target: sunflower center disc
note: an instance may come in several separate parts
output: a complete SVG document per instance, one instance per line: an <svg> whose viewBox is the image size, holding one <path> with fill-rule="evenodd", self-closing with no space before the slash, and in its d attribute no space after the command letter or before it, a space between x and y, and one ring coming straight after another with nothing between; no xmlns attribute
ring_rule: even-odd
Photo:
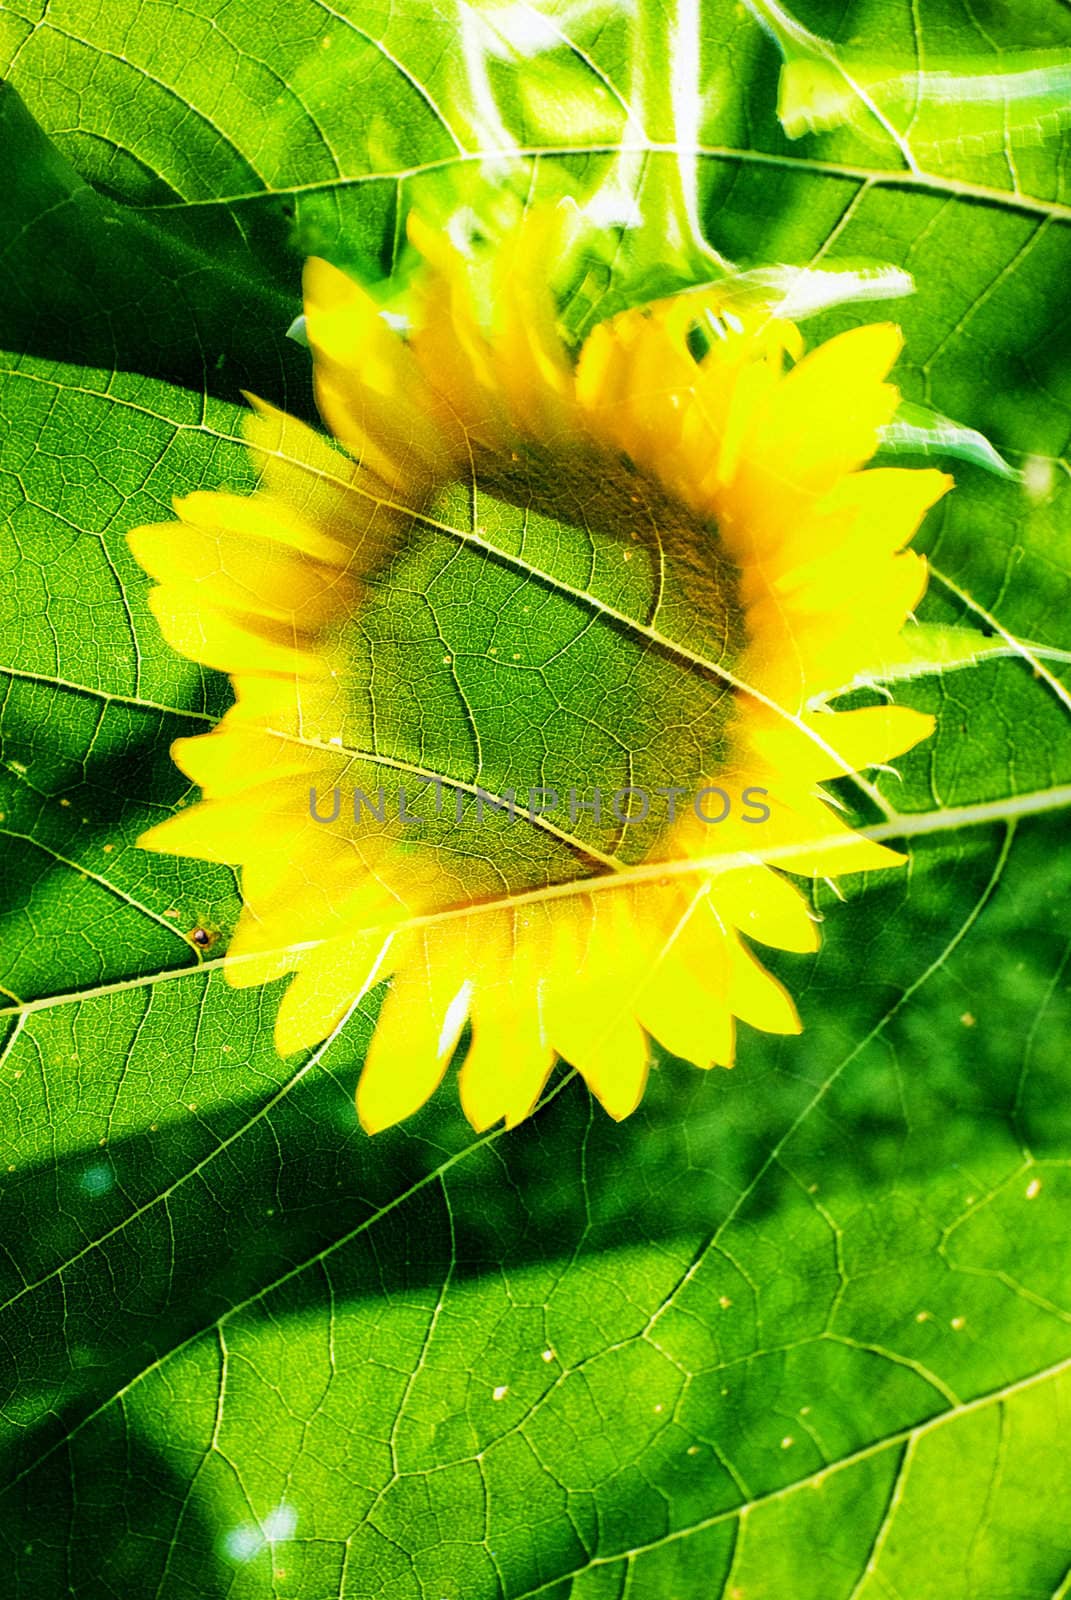
<svg viewBox="0 0 1071 1600"><path fill-rule="evenodd" d="M531 449L484 464L478 482L441 491L415 525L404 552L377 581L376 590L339 629L327 648L334 674L321 714L325 735L352 755L350 781L396 816L404 792L403 843L455 855L470 898L557 883L613 863L637 863L649 854L673 812L725 765L734 694L724 675L733 671L745 637L736 569L723 553L715 526L685 509L618 455Z"/></svg>

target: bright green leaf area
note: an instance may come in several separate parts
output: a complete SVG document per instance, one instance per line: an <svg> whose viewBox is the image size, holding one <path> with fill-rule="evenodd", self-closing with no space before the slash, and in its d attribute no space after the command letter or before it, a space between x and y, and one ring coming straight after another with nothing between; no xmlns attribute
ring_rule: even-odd
<svg viewBox="0 0 1071 1600"><path fill-rule="evenodd" d="M1070 190L1065 108L1071 15L1057 0L806 0L777 35L769 7L490 6L6 0L0 18L0 541L2 929L0 1572L17 1600L499 1600L1054 1600L1071 1592L1066 1421L1071 1405L1071 1126L1067 787L1071 782ZM252 486L241 434L243 388L311 418L308 353L287 336L311 250L403 292L409 208L440 222L466 207L490 235L523 203L566 190L592 211L592 239L556 284L574 333L611 308L722 269L884 263L912 274L914 296L822 313L807 338L890 315L907 336L897 377L906 398L990 442L1016 476L950 455L957 486L920 535L933 575L896 697L937 714L938 734L877 779L885 805L905 816L907 868L815 894L825 924L819 956L771 958L806 1023L799 1039L743 1034L732 1074L660 1059L641 1111L614 1125L564 1071L520 1130L473 1136L449 1086L405 1129L369 1140L357 1127L352 1097L378 994L318 1053L281 1062L270 1037L280 991L232 991L219 970L240 901L229 870L138 851L135 837L194 797L167 755L171 740L211 727L230 689L163 646L123 535L193 489ZM806 130L779 122L787 61L821 62L828 94ZM473 609L471 672L494 684L490 637ZM430 544L410 557L416 595L438 557ZM491 612L510 603L501 574L482 591Z"/></svg>

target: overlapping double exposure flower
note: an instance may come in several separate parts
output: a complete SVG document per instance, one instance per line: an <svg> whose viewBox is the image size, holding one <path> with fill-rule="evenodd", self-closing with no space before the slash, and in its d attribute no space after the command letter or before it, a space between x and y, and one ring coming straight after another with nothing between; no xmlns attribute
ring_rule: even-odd
<svg viewBox="0 0 1071 1600"><path fill-rule="evenodd" d="M401 331L354 282L321 260L306 267L306 312L319 409L337 444L256 400L246 432L261 478L254 494L197 493L175 504L180 520L131 534L165 638L185 656L231 674L236 703L210 735L177 741L173 756L204 798L142 838L148 848L241 865L244 907L225 971L236 986L292 977L277 1014L276 1043L284 1054L324 1041L375 984L391 979L357 1089L360 1118L373 1131L403 1119L432 1095L471 1022L459 1083L463 1107L476 1128L522 1120L536 1103L557 1055L577 1068L613 1117L627 1116L642 1096L653 1041L700 1066L732 1064L736 1021L779 1034L799 1031L796 1007L752 949L815 950L819 931L792 877L823 878L898 865L902 857L850 830L821 785L897 757L931 732L930 718L894 704L833 713L823 701L895 651L898 633L926 586L925 561L905 548L949 480L938 471L866 468L899 397L885 379L901 344L892 325L861 326L805 353L798 329L767 310L741 307L716 287L639 307L597 325L573 358L560 338L542 264L554 241L554 217L532 217L490 259L412 225L424 263ZM592 797L679 791L642 815ZM508 802L535 790L570 798L566 814ZM729 797L711 813L689 802L706 787ZM766 816L735 803L746 789L763 791Z"/></svg>

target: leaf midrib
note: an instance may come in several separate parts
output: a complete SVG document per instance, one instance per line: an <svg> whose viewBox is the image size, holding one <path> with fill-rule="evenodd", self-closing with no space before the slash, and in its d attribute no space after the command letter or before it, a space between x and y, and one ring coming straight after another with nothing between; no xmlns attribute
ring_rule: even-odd
<svg viewBox="0 0 1071 1600"><path fill-rule="evenodd" d="M713 876L742 867L769 865L791 872L790 857L824 847L847 847L860 838L879 843L1010 822L1071 807L1071 785L1061 785L999 800L927 812L899 814L891 821L860 828L846 834L803 841L777 849L757 850L744 855L725 854L650 863L496 900L488 900L396 924L397 932L442 922L577 895L595 895L650 882L697 873ZM260 954L246 958L228 957L225 953L194 965L161 970L84 989L46 996L14 1006L0 1007L0 1017L15 1017L68 1004L81 1004L102 997L194 975L205 976L246 959L263 959ZM314 940L285 945L266 954L289 954L317 948L323 941Z"/></svg>
<svg viewBox="0 0 1071 1600"><path fill-rule="evenodd" d="M920 169L876 168L806 156L707 144L684 146L678 143L643 140L623 142L608 141L573 145L520 146L508 151L471 151L411 166L209 198L136 205L116 202L139 214L235 206L324 193L376 183L402 183L454 167L481 164L490 159L524 161L566 159L577 156L658 155L732 161L855 181L866 188L903 187L1071 222L1071 204L1041 196L994 187Z"/></svg>

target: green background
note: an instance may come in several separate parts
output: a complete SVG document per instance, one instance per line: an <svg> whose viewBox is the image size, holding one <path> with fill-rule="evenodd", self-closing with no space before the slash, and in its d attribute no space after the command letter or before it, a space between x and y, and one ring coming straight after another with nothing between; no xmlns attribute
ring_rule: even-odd
<svg viewBox="0 0 1071 1600"><path fill-rule="evenodd" d="M778 43L743 9L718 0L696 16L585 5L456 10L444 5L6 0L0 11L0 623L3 645L0 1352L0 1568L11 1596L441 1600L1054 1600L1071 1592L1071 1275L1067 814L1057 808L1071 775L1069 673L1016 641L1066 649L1071 597L1068 149L1059 114L1033 118L1012 77L1071 57L1071 14L1055 0L807 4L798 21L851 59L1011 78L960 138L957 107L921 91L891 138L873 119L790 142L777 120ZM774 960L807 1025L798 1040L746 1034L731 1075L661 1061L640 1112L615 1126L564 1073L521 1129L474 1137L448 1087L405 1129L369 1140L357 1128L352 1095L375 1005L312 1057L280 1062L270 1041L278 990L235 993L223 984L219 958L239 905L232 873L135 849L135 836L190 795L166 753L174 736L205 730L228 703L227 681L178 659L160 642L124 532L168 515L173 494L252 483L239 441L243 387L311 418L307 352L284 335L300 308L300 261L315 250L376 281L398 266L405 210L490 212L514 195L632 193L647 223L592 256L567 297L572 325L704 271L703 240L677 233L688 168L664 149L698 146L696 205L709 243L742 266L882 261L911 271L913 297L823 315L807 335L891 314L905 327L902 392L990 436L1020 477L953 462L958 485L920 537L934 569L924 619L969 624L1009 641L1007 657L904 685L897 697L938 714L938 734L879 782L888 804L916 815L908 869L816 895L826 925L820 955ZM690 38L703 92L689 145L670 70Z"/></svg>

